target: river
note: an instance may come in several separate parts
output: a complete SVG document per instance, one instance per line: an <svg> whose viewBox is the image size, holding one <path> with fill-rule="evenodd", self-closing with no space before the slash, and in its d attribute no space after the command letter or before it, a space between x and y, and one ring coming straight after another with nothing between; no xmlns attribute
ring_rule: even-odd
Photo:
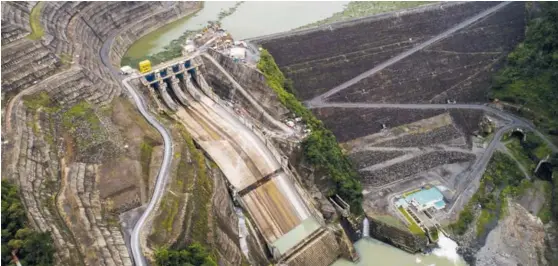
<svg viewBox="0 0 558 266"><path fill-rule="evenodd" d="M366 237L356 242L355 247L360 257L360 261L355 263L342 259L335 262L332 266L367 266L371 265L380 266L453 266L462 266L467 265L463 260L456 252L457 245L450 239L440 233L439 245L442 247L436 249L430 254L411 254L372 238Z"/></svg>
<svg viewBox="0 0 558 266"><path fill-rule="evenodd" d="M275 1L258 2L244 2L230 15L221 20L221 24L234 38L239 40L254 37L291 30L329 17L335 13L343 10L348 1L313 2ZM204 8L192 16L178 20L142 37L131 46L125 56L136 59L140 59L146 56L160 51L173 40L181 36L184 31L200 29L207 25L207 21L216 21L220 12L234 6L236 2L211 1L213 2L204 2Z"/></svg>

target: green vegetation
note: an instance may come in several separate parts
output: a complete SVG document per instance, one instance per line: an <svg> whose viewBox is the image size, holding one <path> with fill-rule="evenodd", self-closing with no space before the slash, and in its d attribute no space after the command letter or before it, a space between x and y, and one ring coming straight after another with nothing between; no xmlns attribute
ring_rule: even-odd
<svg viewBox="0 0 558 266"><path fill-rule="evenodd" d="M548 146L543 140L533 133L530 132L526 134L525 141L521 140L517 138L508 138L510 139L506 146L517 160L526 168L526 170L532 173L535 169L539 161L547 156L552 154L552 150Z"/></svg>
<svg viewBox="0 0 558 266"><path fill-rule="evenodd" d="M405 217L410 224L408 228L414 234L424 234L424 231L420 227L405 209L401 206L398 209Z"/></svg>
<svg viewBox="0 0 558 266"><path fill-rule="evenodd" d="M42 27L40 20L41 14L41 10L44 4L44 2L39 2L32 8L30 16L30 24L32 32L27 36L29 39L34 40L38 40L42 38L44 34L44 30Z"/></svg>
<svg viewBox="0 0 558 266"><path fill-rule="evenodd" d="M60 61L64 66L69 67L70 67L73 61L73 58L71 54L63 53L61 53L59 57L60 57Z"/></svg>
<svg viewBox="0 0 558 266"><path fill-rule="evenodd" d="M330 195L334 194L338 194L350 204L352 213L359 214L362 212L362 188L358 179L358 175L352 166L348 158L342 151L335 137L331 131L325 128L322 122L315 117L292 93L292 85L279 69L270 53L266 50L262 49L260 61L257 68L265 75L267 83L277 94L281 103L297 116L301 117L310 128L312 132L302 143L305 160L311 164L316 170L326 173L334 183L334 187L330 190Z"/></svg>
<svg viewBox="0 0 558 266"><path fill-rule="evenodd" d="M192 200L188 204L193 204L193 209L194 209L192 221L193 221L191 232L191 239L200 243L207 243L207 237L210 225L208 219L210 209L212 193L213 193L213 183L207 172L206 164L205 163L206 159L203 153L195 147L194 143L191 137L183 127L182 135L186 142L188 149L191 153L192 159L196 165L196 177L194 185L195 189L192 192Z"/></svg>
<svg viewBox="0 0 558 266"><path fill-rule="evenodd" d="M546 200L544 204L540 210L539 211L537 215L541 220L544 224L545 224L551 221L553 213L552 212L552 200L551 202L552 196L552 183L548 182L544 182L543 185L543 190L544 196Z"/></svg>
<svg viewBox="0 0 558 266"><path fill-rule="evenodd" d="M437 241L439 238L439 232L437 228L434 227L429 229L430 236L432 240L433 241Z"/></svg>
<svg viewBox="0 0 558 266"><path fill-rule="evenodd" d="M160 266L190 266L188 265L197 266L217 266L215 259L202 245L198 243L194 243L189 246L185 249L179 250L169 250L165 248L160 249L155 251L155 256L156 264Z"/></svg>
<svg viewBox="0 0 558 266"><path fill-rule="evenodd" d="M485 209L482 209L481 212L480 216L476 224L477 230L477 236L481 236L484 232L485 229L487 225L492 219L493 218L492 215L489 210Z"/></svg>
<svg viewBox="0 0 558 266"><path fill-rule="evenodd" d="M89 126L91 130L97 131L101 129L100 121L95 112L95 111L91 105L85 101L81 101L76 104L66 111L63 114L62 122L65 128L71 131L75 130L75 123L86 121Z"/></svg>
<svg viewBox="0 0 558 266"><path fill-rule="evenodd" d="M506 145L507 148L513 156L519 163L525 167L526 171L530 171L528 172L531 173L535 170L536 164L536 162L532 160L531 159L522 146L520 141L517 139L513 139L508 143Z"/></svg>
<svg viewBox="0 0 558 266"><path fill-rule="evenodd" d="M410 191L403 193L403 197L406 197L414 193L418 192L422 190L422 188L416 188L418 189L414 189Z"/></svg>
<svg viewBox="0 0 558 266"><path fill-rule="evenodd" d="M213 182L207 171L206 159L202 151L197 149L191 137L187 132L185 128L179 125L179 130L185 142L179 160L178 175L172 187L173 192L178 193L190 193L187 204L186 211L186 215L191 216L191 222L188 236L183 235L178 238L178 242L171 247L165 246L155 251L155 256L156 264L161 266L174 265L199 265L208 266L217 265L215 254L211 253L209 246L210 242L208 235L210 227L216 226L209 221L211 206L211 199L213 191ZM174 206L168 204L179 204L179 196L175 196L171 199L167 197L172 195L166 195L165 198L170 199L165 203L167 210L169 206L174 213L169 214L162 220L162 224L169 233L171 229L179 207L178 205ZM184 219L185 226L188 219ZM186 156L187 152L191 156ZM191 161L187 160L190 157Z"/></svg>
<svg viewBox="0 0 558 266"><path fill-rule="evenodd" d="M556 221L558 221L558 170L558 166L554 164L555 170L553 170L552 181L553 183L551 207L552 208L553 218Z"/></svg>
<svg viewBox="0 0 558 266"><path fill-rule="evenodd" d="M173 227L173 223L175 220L176 215L178 212L180 200L180 198L172 194L166 194L162 200L161 205L161 213L165 216L161 224L163 227L167 232L168 233L172 232Z"/></svg>
<svg viewBox="0 0 558 266"><path fill-rule="evenodd" d="M494 77L494 84L491 96L520 107L519 114L533 120L536 126L545 130L547 134L553 135L554 141L558 143L558 95L558 2L540 2L542 16L529 22L524 42L508 55L506 66Z"/></svg>
<svg viewBox="0 0 558 266"><path fill-rule="evenodd" d="M506 146L517 160L531 173L533 173L539 161L546 158L547 156L552 155L549 161L554 169L558 167L558 160L553 159L558 155L553 155L551 150L545 142L533 133L527 133L525 141L514 138L508 138L510 139ZM542 208L537 215L544 223L548 223L552 218L553 214L552 207L552 195L553 185L552 187L553 178L546 175L539 170L539 173L537 173L542 180L543 184L543 189L542 190L545 196L546 201ZM514 190L512 187L512 191L520 195L524 190L530 187L526 183Z"/></svg>
<svg viewBox="0 0 558 266"><path fill-rule="evenodd" d="M479 204L481 208L481 214L476 224L478 236L482 235L486 227L490 222L499 219L505 212L506 201L508 196L516 197L520 195L525 188L529 186L529 181L525 180L522 173L513 159L502 153L496 152L492 158L481 180L479 188L470 201L461 212L458 221L449 226L451 230L460 235L465 233L474 219L474 208Z"/></svg>
<svg viewBox="0 0 558 266"><path fill-rule="evenodd" d="M28 108L34 111L35 111L41 107L42 107L50 105L50 99L49 94L43 91L39 93L30 95L26 95L22 97L24 105Z"/></svg>
<svg viewBox="0 0 558 266"><path fill-rule="evenodd" d="M153 148L159 144L157 141L152 139L148 137L145 137L140 145L140 160L142 167L142 171L144 175L144 181L148 184L149 175L150 169L150 165L152 156Z"/></svg>
<svg viewBox="0 0 558 266"><path fill-rule="evenodd" d="M28 223L26 215L26 211L19 197L16 185L2 179L1 184L1 214L2 212L1 221L1 265L16 265L11 260L11 253L16 254L22 265L34 265L41 266L54 265L54 255L55 249L51 235L47 232L43 233L35 231L28 227Z"/></svg>
<svg viewBox="0 0 558 266"><path fill-rule="evenodd" d="M44 91L30 95L26 95L22 97L23 102L25 106L33 112L35 112L40 108L48 113L52 113L57 112L60 108L57 106L52 102L48 93Z"/></svg>
<svg viewBox="0 0 558 266"><path fill-rule="evenodd" d="M421 5L430 4L436 2L418 1L353 1L349 2L343 11L335 13L330 17L304 26L299 28L307 28L331 23L341 21L373 15L388 12L404 9L416 7Z"/></svg>
<svg viewBox="0 0 558 266"><path fill-rule="evenodd" d="M227 10L222 10L218 15L218 21L220 21L228 16L232 15L237 9L240 5L244 3L244 1L239 1L232 7L231 7Z"/></svg>

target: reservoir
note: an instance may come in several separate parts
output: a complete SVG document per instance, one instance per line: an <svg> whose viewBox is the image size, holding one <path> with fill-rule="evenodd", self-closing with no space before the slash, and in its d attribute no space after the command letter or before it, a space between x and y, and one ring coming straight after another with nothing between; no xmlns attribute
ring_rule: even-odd
<svg viewBox="0 0 558 266"><path fill-rule="evenodd" d="M221 24L234 38L238 40L286 31L300 27L329 17L334 13L342 11L349 1L321 2L309 2L279 1L259 2L244 2L230 15L221 20ZM217 1L213 2L204 2L204 7L194 15L178 20L142 37L132 45L125 55L131 58L141 58L160 51L173 40L178 38L187 30L195 30L203 28L208 22L217 20L220 12L235 6L236 2L226 2Z"/></svg>

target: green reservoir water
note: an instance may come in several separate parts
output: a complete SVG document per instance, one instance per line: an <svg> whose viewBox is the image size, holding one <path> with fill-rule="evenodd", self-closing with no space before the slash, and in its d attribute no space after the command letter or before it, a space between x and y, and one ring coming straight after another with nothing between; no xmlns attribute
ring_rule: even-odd
<svg viewBox="0 0 558 266"><path fill-rule="evenodd" d="M348 1L322 2L296 2L292 1L276 2L261 2L245 2L240 5L233 14L222 19L221 24L234 38L238 40L286 31L300 27L329 17L333 14L343 10ZM179 20L165 26L141 38L130 47L125 56L136 59L141 59L148 55L156 53L160 51L173 40L178 38L187 30L195 30L203 28L208 22L217 20L220 12L234 6L236 2L228 2L216 1L214 2L204 2L204 7L194 15Z"/></svg>

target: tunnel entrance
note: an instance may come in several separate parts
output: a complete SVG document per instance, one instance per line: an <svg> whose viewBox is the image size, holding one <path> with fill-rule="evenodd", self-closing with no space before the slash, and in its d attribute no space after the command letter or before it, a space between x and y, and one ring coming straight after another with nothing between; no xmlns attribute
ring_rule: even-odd
<svg viewBox="0 0 558 266"><path fill-rule="evenodd" d="M549 162L542 162L539 166L535 174L538 177L544 180L552 182L552 175L553 165Z"/></svg>
<svg viewBox="0 0 558 266"><path fill-rule="evenodd" d="M525 140L526 135L523 131L519 129L514 129L510 134L510 138L516 138L521 141Z"/></svg>

